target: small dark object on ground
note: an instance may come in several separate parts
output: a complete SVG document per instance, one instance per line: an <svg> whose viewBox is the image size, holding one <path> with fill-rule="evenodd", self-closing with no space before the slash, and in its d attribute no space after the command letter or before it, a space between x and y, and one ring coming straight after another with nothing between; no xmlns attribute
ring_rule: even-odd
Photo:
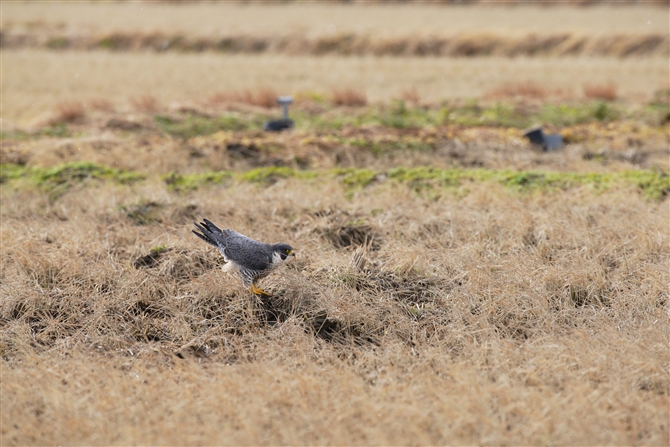
<svg viewBox="0 0 670 447"><path fill-rule="evenodd" d="M529 130L524 133L524 136L533 144L541 147L544 152L556 150L562 148L563 144L563 140L561 134L544 134L541 127L537 127Z"/></svg>
<svg viewBox="0 0 670 447"><path fill-rule="evenodd" d="M263 130L270 132L279 132L285 130L290 129L294 127L294 121L290 119L279 119L277 120L271 120L264 123Z"/></svg>

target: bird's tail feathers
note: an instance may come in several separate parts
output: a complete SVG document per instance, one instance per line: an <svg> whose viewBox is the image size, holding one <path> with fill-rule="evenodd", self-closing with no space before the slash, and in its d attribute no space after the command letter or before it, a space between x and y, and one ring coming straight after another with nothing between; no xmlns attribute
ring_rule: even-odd
<svg viewBox="0 0 670 447"><path fill-rule="evenodd" d="M207 219L203 219L203 222L201 223L194 222L194 224L201 233L199 233L194 230L191 231L201 239L210 244L216 247L220 247L220 243L224 243L224 236L222 231L215 225Z"/></svg>
<svg viewBox="0 0 670 447"><path fill-rule="evenodd" d="M203 225L211 232L215 234L222 235L223 235L223 231L218 227L210 221L207 219L203 219Z"/></svg>

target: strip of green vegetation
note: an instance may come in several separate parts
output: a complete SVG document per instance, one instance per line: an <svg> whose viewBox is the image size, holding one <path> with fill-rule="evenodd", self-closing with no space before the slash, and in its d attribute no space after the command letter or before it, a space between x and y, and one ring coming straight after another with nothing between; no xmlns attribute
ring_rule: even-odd
<svg viewBox="0 0 670 447"><path fill-rule="evenodd" d="M209 185L219 185L228 184L233 181L247 182L265 185L275 184L279 179L296 178L305 180L319 177L316 171L303 171L285 167L281 167L271 166L272 167L258 168L242 173L238 173L230 171L221 171L191 174L183 174L171 173L162 177L169 189L179 192L185 192L195 190L201 187Z"/></svg>
<svg viewBox="0 0 670 447"><path fill-rule="evenodd" d="M546 104L541 106L521 108L511 103L500 103L484 106L473 100L463 104L446 104L440 107L407 107L403 101L394 101L391 105L345 110L334 109L327 113L308 113L298 110L291 114L298 130L307 131L339 130L346 127L376 126L400 129L434 127L446 125L479 126L517 128L522 129L539 123L544 125L567 126L590 122L606 122L624 118L630 115L621 105L603 102L598 102L574 105L560 105ZM229 114L216 117L207 117L192 115L179 119L161 115L155 116L155 121L160 129L173 136L184 138L211 134L221 130L230 131L260 130L269 116L256 115L244 116L236 114ZM649 109L641 112L643 116L635 116L640 120L660 124L659 112Z"/></svg>
<svg viewBox="0 0 670 447"><path fill-rule="evenodd" d="M238 180L261 184L272 184L281 179L291 178L310 179L317 177L317 173L313 171L308 171L296 170L291 168L271 166L272 167L259 168L237 175Z"/></svg>
<svg viewBox="0 0 670 447"><path fill-rule="evenodd" d="M402 101L395 101L389 105L371 106L356 108L335 108L327 112L311 113L299 110L292 110L291 116L298 130L305 132L336 131L346 127L375 126L398 129L412 129L453 125L472 127L485 126L523 129L536 124L550 125L562 127L591 122L607 122L629 118L652 125L662 125L670 121L670 108L662 101L664 96L641 109L631 110L618 103L596 102L570 105L562 104L546 104L539 106L523 106L507 102L484 105L475 100L462 103L445 103L437 107L409 107ZM179 117L156 115L154 120L160 130L175 137L185 139L203 135L208 135L221 131L261 131L264 122L274 116L279 117L279 110L268 115L232 113L212 117L190 114ZM58 123L31 133L21 131L3 132L0 137L5 140L21 140L44 137L64 138L73 136L66 123ZM400 140L395 142L387 141L372 142L365 140L344 138L343 142L353 145L364 145L374 152L385 152L391 149L423 149L429 147L425 143Z"/></svg>
<svg viewBox="0 0 670 447"><path fill-rule="evenodd" d="M62 123L58 123L53 125L45 127L33 133L29 133L21 130L0 133L0 139L5 140L26 140L32 138L49 137L62 138L71 137L72 134L66 124Z"/></svg>
<svg viewBox="0 0 670 447"><path fill-rule="evenodd" d="M73 162L50 168L31 168L30 175L36 185L45 188L51 188L66 184L76 184L91 179L112 181L124 184L132 183L145 178L144 174L99 165L89 162Z"/></svg>
<svg viewBox="0 0 670 447"><path fill-rule="evenodd" d="M102 166L89 162L72 162L49 168L26 167L18 165L8 164L0 165L0 184L15 180L21 181L28 185L36 187L40 190L49 194L52 199L56 199L73 186L92 180L110 181L125 184L129 184L144 179L146 175L136 172Z"/></svg>
<svg viewBox="0 0 670 447"><path fill-rule="evenodd" d="M646 198L653 200L664 200L670 193L670 177L667 173L663 172L644 170L646 171L628 171L621 173L621 178L626 181L636 185L641 189Z"/></svg>
<svg viewBox="0 0 670 447"><path fill-rule="evenodd" d="M24 177L30 168L26 167L22 165L12 164L0 164L0 184L6 183L11 180L15 180Z"/></svg>
<svg viewBox="0 0 670 447"><path fill-rule="evenodd" d="M631 114L620 105L601 102L574 105L548 104L536 107L520 107L511 103L498 103L491 105L482 105L473 100L463 104L445 104L439 108L419 107L408 108L403 101L396 101L390 105L374 108L370 107L339 114L306 114L297 112L294 117L298 130L337 130L347 127L377 126L401 129L412 128L436 127L446 125L504 127L521 129L537 124L565 126L591 122L606 122L624 118ZM660 125L658 113L650 111L636 118Z"/></svg>
<svg viewBox="0 0 670 447"><path fill-rule="evenodd" d="M210 172L197 174L180 174L173 172L161 177L168 187L168 188L174 191L181 192L195 190L203 186L210 185L218 185L227 183L232 177L232 172L228 171L218 171L214 172Z"/></svg>
<svg viewBox="0 0 670 447"><path fill-rule="evenodd" d="M247 182L263 185L270 185L282 179L315 180L337 179L344 186L348 193L362 189L372 184L392 181L407 185L415 191L465 186L469 183L486 182L496 183L512 190L524 193L549 192L587 186L595 191L604 191L622 183L636 186L645 197L652 200L664 200L670 193L670 176L666 172L650 170L596 173L552 172L454 168L448 169L439 169L428 167L396 168L385 171L377 171L366 169L336 169L324 171L301 170L284 167L265 167L243 172L221 171L193 174L170 173L161 177L169 189L179 192L185 192L212 185L227 185L233 182ZM5 183L15 180L23 179L45 191L65 191L71 186L91 179L108 180L120 183L130 183L146 178L143 174L101 166L91 163L70 163L47 169L10 165L0 165L0 182Z"/></svg>
<svg viewBox="0 0 670 447"><path fill-rule="evenodd" d="M664 172L647 170L606 173L544 172L478 169L437 169L428 167L406 168L395 168L385 172L366 169L336 169L325 171L306 171L283 167L267 167L254 169L244 173L222 171L210 173L181 175L172 173L164 178L169 188L181 192L192 190L208 185L224 184L234 181L255 183L265 185L274 183L280 179L287 179L291 178L303 180L326 178L334 178L340 181L348 193L362 189L376 182L381 182L388 179L407 185L416 191L447 187L459 187L467 183L480 182L494 182L512 190L524 193L549 192L585 186L597 191L604 191L619 183L634 184L647 199L662 200L670 193L670 176Z"/></svg>
<svg viewBox="0 0 670 447"><path fill-rule="evenodd" d="M219 131L233 131L258 130L262 128L264 118L259 116L254 116L250 118L242 118L236 115L231 114L211 118L202 116L190 115L183 119L179 120L166 116L160 115L155 116L155 122L161 130L171 135L185 139L194 137L200 135L207 135L215 133Z"/></svg>
<svg viewBox="0 0 670 447"><path fill-rule="evenodd" d="M664 172L647 170L606 173L543 172L478 169L439 169L421 167L417 168L396 168L388 171L388 177L410 185L413 189L418 190L442 186L453 187L459 186L466 182L474 182L489 181L498 183L507 188L522 192L549 192L557 190L565 190L581 186L590 187L597 191L602 191L610 188L617 183L628 183L639 187L645 197L654 200L663 200L670 192L670 176Z"/></svg>
<svg viewBox="0 0 670 447"><path fill-rule="evenodd" d="M434 149L435 143L433 142L429 143L417 137L404 137L406 138L390 139L343 138L341 140L342 144L354 147L358 147L371 152L377 156L397 151L409 150L414 151L429 151Z"/></svg>
<svg viewBox="0 0 670 447"><path fill-rule="evenodd" d="M363 188L371 184L377 177L380 173L367 169L361 169L350 168L346 169L340 169L330 171L337 177L346 188L351 189L358 189Z"/></svg>

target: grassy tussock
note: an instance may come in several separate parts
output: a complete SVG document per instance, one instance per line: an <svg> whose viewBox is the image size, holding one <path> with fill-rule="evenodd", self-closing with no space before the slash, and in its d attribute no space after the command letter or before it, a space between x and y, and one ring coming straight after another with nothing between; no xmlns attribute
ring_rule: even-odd
<svg viewBox="0 0 670 447"><path fill-rule="evenodd" d="M62 102L56 105L55 109L55 113L49 123L51 125L62 123L75 123L83 120L86 114L85 108L83 103L76 101L70 101L66 102Z"/></svg>
<svg viewBox="0 0 670 447"><path fill-rule="evenodd" d="M134 110L141 112L146 112L150 113L159 111L161 107L158 101L153 95L144 95L134 96L129 99L129 101L132 106Z"/></svg>
<svg viewBox="0 0 670 447"><path fill-rule="evenodd" d="M332 96L332 102L334 105L345 106L365 106L367 103L367 98L364 92L353 89L343 89L339 90L333 90L331 94Z"/></svg>
<svg viewBox="0 0 670 447"><path fill-rule="evenodd" d="M583 88L584 96L587 98L598 99L610 101L613 101L617 99L617 86L612 82L604 84L593 84L584 85Z"/></svg>
<svg viewBox="0 0 670 447"><path fill-rule="evenodd" d="M534 82L506 82L501 85L487 92L486 96L494 99L507 98L505 99L520 97L526 98L545 99L549 97L564 97L566 93L559 89L552 90Z"/></svg>
<svg viewBox="0 0 670 447"><path fill-rule="evenodd" d="M395 186L359 190L350 197L336 179L324 179L304 189L304 180L286 178L270 183L238 183L176 196L151 184L113 185L71 189L49 204L41 194L3 188L0 294L3 443L214 443L267 444L290 443L502 443L527 444L554 443L667 444L667 362L668 204L645 201L629 190L589 191L519 196L495 184L472 184L469 195L419 195ZM289 241L299 252L294 261L261 284L274 295L265 301L249 295L236 278L220 271L221 256L190 234L191 222L204 216L265 241Z"/></svg>

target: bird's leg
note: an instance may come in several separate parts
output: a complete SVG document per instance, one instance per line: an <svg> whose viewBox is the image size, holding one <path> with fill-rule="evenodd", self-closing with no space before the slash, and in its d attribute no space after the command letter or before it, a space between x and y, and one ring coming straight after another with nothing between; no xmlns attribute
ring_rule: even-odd
<svg viewBox="0 0 670 447"><path fill-rule="evenodd" d="M266 292L262 289L258 287L254 284L252 283L250 287L250 291L255 294L267 297L271 296L270 294Z"/></svg>

